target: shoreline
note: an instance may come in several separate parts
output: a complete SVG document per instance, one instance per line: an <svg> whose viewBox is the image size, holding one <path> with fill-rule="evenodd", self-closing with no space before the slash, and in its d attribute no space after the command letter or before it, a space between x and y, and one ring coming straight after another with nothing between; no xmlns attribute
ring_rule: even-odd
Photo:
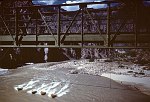
<svg viewBox="0 0 150 102"><path fill-rule="evenodd" d="M110 79L120 84L125 86L126 87L127 87L132 90L134 91L138 91L149 96L150 96L150 87L148 87L144 85L131 82L121 81Z"/></svg>

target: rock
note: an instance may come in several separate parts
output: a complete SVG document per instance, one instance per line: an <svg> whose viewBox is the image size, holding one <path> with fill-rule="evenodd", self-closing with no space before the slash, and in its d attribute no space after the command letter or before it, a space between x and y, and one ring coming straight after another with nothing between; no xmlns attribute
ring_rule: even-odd
<svg viewBox="0 0 150 102"><path fill-rule="evenodd" d="M134 72L134 74L140 74L138 72Z"/></svg>
<svg viewBox="0 0 150 102"><path fill-rule="evenodd" d="M133 73L133 71L127 71L127 73Z"/></svg>
<svg viewBox="0 0 150 102"><path fill-rule="evenodd" d="M92 59L89 59L89 62L94 62L94 58L90 58Z"/></svg>
<svg viewBox="0 0 150 102"><path fill-rule="evenodd" d="M140 65L140 66L144 66L144 65L148 64L148 61L145 59L140 60L142 59L140 59L133 62Z"/></svg>
<svg viewBox="0 0 150 102"><path fill-rule="evenodd" d="M41 95L46 95L46 92L42 91L41 90Z"/></svg>
<svg viewBox="0 0 150 102"><path fill-rule="evenodd" d="M78 62L74 61L74 65L77 65L77 63Z"/></svg>
<svg viewBox="0 0 150 102"><path fill-rule="evenodd" d="M137 73L136 75L134 72L133 77L137 77Z"/></svg>
<svg viewBox="0 0 150 102"><path fill-rule="evenodd" d="M118 68L124 68L126 66L123 65L119 65Z"/></svg>
<svg viewBox="0 0 150 102"><path fill-rule="evenodd" d="M38 92L36 91L32 91L32 94L36 94Z"/></svg>
<svg viewBox="0 0 150 102"><path fill-rule="evenodd" d="M150 70L150 67L146 66L141 69L145 70Z"/></svg>
<svg viewBox="0 0 150 102"><path fill-rule="evenodd" d="M150 63L148 63L143 66L146 67L150 68Z"/></svg>
<svg viewBox="0 0 150 102"><path fill-rule="evenodd" d="M145 75L146 74L142 72L138 73L141 75Z"/></svg>
<svg viewBox="0 0 150 102"><path fill-rule="evenodd" d="M51 94L52 99L53 98L57 97L57 95L55 94Z"/></svg>
<svg viewBox="0 0 150 102"><path fill-rule="evenodd" d="M125 62L129 62L129 59L124 59Z"/></svg>
<svg viewBox="0 0 150 102"><path fill-rule="evenodd" d="M131 67L130 70L134 70L135 69Z"/></svg>
<svg viewBox="0 0 150 102"><path fill-rule="evenodd" d="M76 70L72 70L71 69L70 74L78 74L78 71Z"/></svg>
<svg viewBox="0 0 150 102"><path fill-rule="evenodd" d="M16 89L19 91L23 90L22 86L20 89L20 87Z"/></svg>
<svg viewBox="0 0 150 102"><path fill-rule="evenodd" d="M105 60L105 62L114 62L110 59L106 59L108 60Z"/></svg>

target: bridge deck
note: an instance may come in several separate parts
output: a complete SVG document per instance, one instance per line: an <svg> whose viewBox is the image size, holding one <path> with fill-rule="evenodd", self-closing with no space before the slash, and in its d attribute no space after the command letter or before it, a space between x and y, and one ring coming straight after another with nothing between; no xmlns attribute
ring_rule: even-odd
<svg viewBox="0 0 150 102"><path fill-rule="evenodd" d="M80 35L74 34L70 34L72 35L67 35L65 39L64 44L57 45L57 41L55 41L54 36L57 39L58 36L57 35L51 36L53 35L38 35L40 36L32 35L28 35L24 36L19 46L20 47L57 47L71 47L78 48L82 47L87 48L110 48L112 47L102 46L103 44L104 46L105 40L103 40L107 38L107 35L91 34L85 34L83 37L83 42L82 40L82 36ZM149 45L145 47L137 46L125 46L127 45L121 46L112 46L115 48L146 48L150 48L150 34L138 34L137 44L138 43L146 43ZM14 41L15 35L12 36L8 35L0 35L0 47L18 47L13 43ZM127 43L133 43L134 40L135 42L135 34L119 34L115 40L114 44ZM96 43L99 45L91 46L86 46L87 43ZM45 43L44 42L49 44L50 45L45 45L41 43ZM77 45L77 43L83 43L83 45ZM112 33L111 38L115 35L113 34ZM60 39L64 36L63 35L59 37L61 38ZM65 44L66 43L68 44Z"/></svg>
<svg viewBox="0 0 150 102"><path fill-rule="evenodd" d="M83 41L86 42L102 42L104 41L103 37L104 38L106 39L107 37L107 35L93 34L84 34L83 37ZM120 36L119 34L115 40L115 43L120 43L118 42L126 43L130 43L134 42L135 38L135 34L120 34ZM81 42L82 38L82 36L81 35L73 34L69 34L68 36L67 34L65 41L63 42ZM56 39L58 36L56 35L52 36L54 35L44 35L40 34L39 36L38 34L38 41L41 42L39 41L48 42L55 42L54 36ZM150 34L138 34L138 38L137 42L142 43L146 43L144 42L150 43ZM14 41L13 38L15 38L15 35L12 36L8 35L0 35L0 42L9 42ZM36 40L36 35L27 35L23 37L22 41L25 42L35 42ZM113 34L112 33L111 38L115 35ZM64 36L62 35L60 37L61 38Z"/></svg>

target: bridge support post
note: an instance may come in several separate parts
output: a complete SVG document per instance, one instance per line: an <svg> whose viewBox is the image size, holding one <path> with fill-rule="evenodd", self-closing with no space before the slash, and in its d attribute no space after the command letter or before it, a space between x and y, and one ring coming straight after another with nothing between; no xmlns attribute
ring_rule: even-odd
<svg viewBox="0 0 150 102"><path fill-rule="evenodd" d="M81 10L81 42L83 48L84 40L84 9L88 7L87 6L86 4L80 4L79 6Z"/></svg>
<svg viewBox="0 0 150 102"><path fill-rule="evenodd" d="M15 45L19 45L18 37L19 33L18 30L19 32L18 27L18 18L19 20L18 13L19 13L18 8L16 8L15 21L15 36L16 34L15 41Z"/></svg>
<svg viewBox="0 0 150 102"><path fill-rule="evenodd" d="M135 24L134 28L135 34L135 47L137 47L138 34L138 4L136 2L135 11Z"/></svg>
<svg viewBox="0 0 150 102"><path fill-rule="evenodd" d="M38 45L38 9L39 8L35 7L35 11L36 21L36 45Z"/></svg>
<svg viewBox="0 0 150 102"><path fill-rule="evenodd" d="M60 9L62 7L58 6L58 12L57 25L57 46L60 46L60 38L61 34L60 36L61 28L61 23L60 25L61 21L60 23L61 18L61 14Z"/></svg>
<svg viewBox="0 0 150 102"><path fill-rule="evenodd" d="M110 47L110 25L111 27L110 22L110 13L111 15L110 8L110 3L108 3L107 6L107 28L106 35L107 33L106 46L109 47Z"/></svg>
<svg viewBox="0 0 150 102"><path fill-rule="evenodd" d="M84 34L83 36L84 32L84 13L83 15L84 10L83 12L84 9L82 7L81 14L81 33L82 39L81 44L82 42L82 48L83 46L83 41L84 39L83 38Z"/></svg>

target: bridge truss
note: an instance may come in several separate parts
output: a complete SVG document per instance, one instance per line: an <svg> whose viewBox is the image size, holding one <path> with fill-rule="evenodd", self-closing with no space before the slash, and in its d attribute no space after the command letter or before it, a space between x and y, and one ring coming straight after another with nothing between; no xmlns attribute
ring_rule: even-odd
<svg viewBox="0 0 150 102"><path fill-rule="evenodd" d="M0 47L54 47L58 48L65 47L65 48L69 47L74 48L150 48L150 26L148 14L141 18L141 5L136 4L132 7L120 2L109 1L97 2L80 3L72 4L50 5L43 6L41 5L37 6L32 4L32 0L13 0L10 2L7 0L1 1L0 26ZM69 7L79 6L79 10L73 11L67 11L63 9ZM104 7L96 9L90 8L93 5L100 6L104 5ZM142 13L144 14L149 12L149 7L144 7L142 9L146 12Z"/></svg>

